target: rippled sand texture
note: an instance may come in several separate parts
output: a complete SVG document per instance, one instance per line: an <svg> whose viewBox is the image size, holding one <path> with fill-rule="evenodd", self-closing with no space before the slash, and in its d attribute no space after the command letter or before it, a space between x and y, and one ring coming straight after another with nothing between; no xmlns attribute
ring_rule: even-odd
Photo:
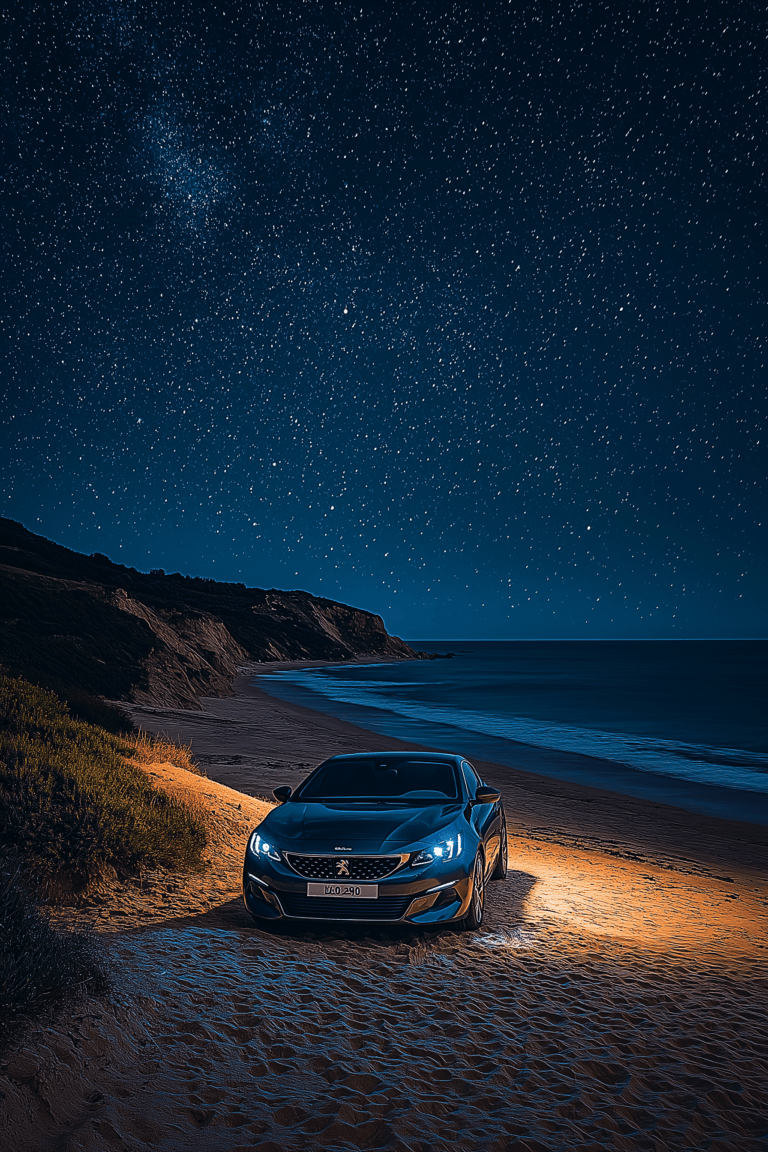
<svg viewBox="0 0 768 1152"><path fill-rule="evenodd" d="M496 885L488 929L478 934L399 938L340 933L275 938L245 927L164 929L122 938L118 951L128 976L125 990L146 998L148 1044L135 1050L136 1064L117 1077L94 1118L57 1146L68 1149L144 1148L267 1149L575 1149L765 1149L766 1024L764 991L749 976L687 961L645 957L616 942L594 941L591 949L519 922L512 899Z"/></svg>
<svg viewBox="0 0 768 1152"><path fill-rule="evenodd" d="M92 1001L49 1028L33 1029L0 1069L0 1146L4 1152L104 1152L345 1149L438 1150L737 1150L766 1152L768 1145L768 989L766 985L766 889L764 873L742 867L726 872L670 853L638 859L615 843L587 846L531 831L511 837L508 880L490 885L486 924L479 933L295 928L281 935L263 932L246 916L238 892L246 834L268 808L263 802L167 765L153 765L154 779L177 793L189 793L210 815L213 834L208 872L185 879L158 873L99 896L91 908L76 911L103 931L118 965L115 995L107 1005Z"/></svg>
<svg viewBox="0 0 768 1152"><path fill-rule="evenodd" d="M765 1102L768 1002L758 922L741 921L741 959L696 950L698 916L718 919L717 893L705 889L689 935L646 941L641 924L663 925L661 880L649 877L633 940L610 933L612 899L622 933L634 914L624 905L633 880L642 893L641 866L592 857L581 868L595 872L595 892L582 891L578 874L568 902L564 860L544 852L532 871L517 871L490 888L487 925L477 934L323 930L271 935L255 928L234 899L207 912L110 937L122 974L117 1016L93 1010L48 1039L48 1055L89 1057L78 1113L25 1147L64 1150L151 1149L301 1150L306 1149L606 1149L765 1149L768 1124ZM30 1069L28 1052L15 1076L63 1109L55 1088L63 1064Z"/></svg>

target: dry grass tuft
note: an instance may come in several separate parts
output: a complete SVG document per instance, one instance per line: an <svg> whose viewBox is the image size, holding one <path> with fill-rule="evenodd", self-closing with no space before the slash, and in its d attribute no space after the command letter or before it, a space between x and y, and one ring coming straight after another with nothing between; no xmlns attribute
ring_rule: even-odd
<svg viewBox="0 0 768 1152"><path fill-rule="evenodd" d="M131 749L131 759L144 766L157 763L169 763L177 767L201 776L207 775L194 759L191 746L174 743L166 736L156 736L141 729L137 734L125 737L124 741Z"/></svg>

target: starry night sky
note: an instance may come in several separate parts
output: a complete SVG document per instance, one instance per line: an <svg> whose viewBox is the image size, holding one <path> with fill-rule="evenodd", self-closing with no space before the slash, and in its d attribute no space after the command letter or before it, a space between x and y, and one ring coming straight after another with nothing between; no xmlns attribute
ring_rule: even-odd
<svg viewBox="0 0 768 1152"><path fill-rule="evenodd" d="M12 5L3 40L1 513L63 544L137 566L313 592L380 612L390 630L411 638L766 636L766 97L766 10L756 3L366 3L28 3Z"/></svg>

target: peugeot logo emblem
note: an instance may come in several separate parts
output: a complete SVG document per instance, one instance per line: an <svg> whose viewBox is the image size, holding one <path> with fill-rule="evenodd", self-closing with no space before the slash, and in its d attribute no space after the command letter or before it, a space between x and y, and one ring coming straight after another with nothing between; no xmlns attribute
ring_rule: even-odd
<svg viewBox="0 0 768 1152"><path fill-rule="evenodd" d="M349 872L348 861L345 859L341 859L336 861L336 870L338 876L349 876Z"/></svg>

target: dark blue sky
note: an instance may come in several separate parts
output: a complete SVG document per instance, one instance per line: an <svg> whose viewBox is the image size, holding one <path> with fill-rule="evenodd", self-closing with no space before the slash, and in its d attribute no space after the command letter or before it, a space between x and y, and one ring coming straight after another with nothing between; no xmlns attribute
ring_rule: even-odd
<svg viewBox="0 0 768 1152"><path fill-rule="evenodd" d="M90 2L13 6L4 38L2 207L2 514L71 547L136 565L314 592L379 611L392 631L418 637L766 635L766 496L766 12L753 3L413 4Z"/></svg>

